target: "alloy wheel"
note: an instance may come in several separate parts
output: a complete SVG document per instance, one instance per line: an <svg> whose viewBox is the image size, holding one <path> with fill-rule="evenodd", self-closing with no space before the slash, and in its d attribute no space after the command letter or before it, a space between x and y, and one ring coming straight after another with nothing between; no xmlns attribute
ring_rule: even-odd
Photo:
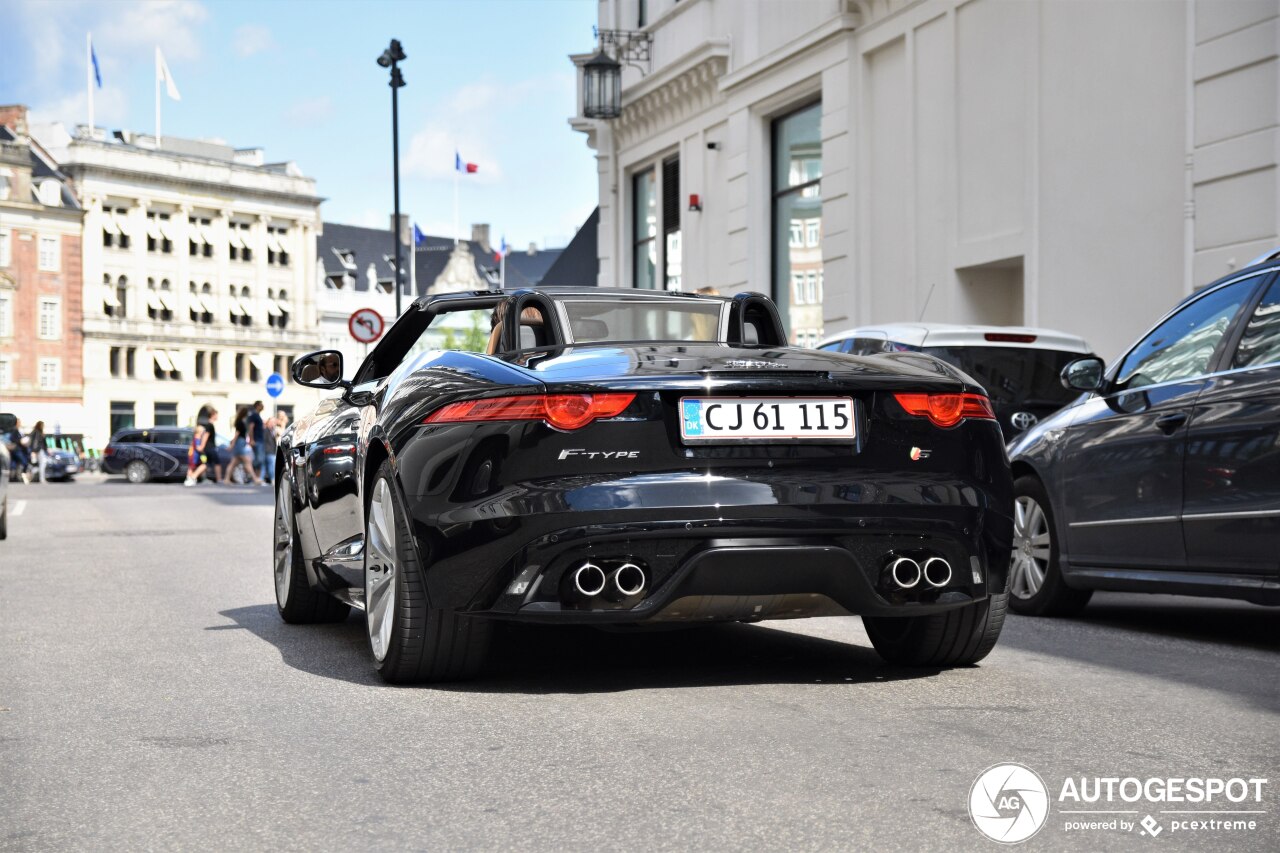
<svg viewBox="0 0 1280 853"><path fill-rule="evenodd" d="M1016 597L1024 600L1032 598L1042 587L1049 567L1051 548L1051 536L1046 515L1035 499L1026 495L1016 497L1014 508L1013 550L1011 560L1010 592Z"/></svg>
<svg viewBox="0 0 1280 853"><path fill-rule="evenodd" d="M275 546L274 578L278 605L282 608L285 606L292 579L294 552L293 522L289 486L287 481L281 483L276 493Z"/></svg>
<svg viewBox="0 0 1280 853"><path fill-rule="evenodd" d="M134 483L145 483L149 477L150 473L146 463L140 460L134 460L127 465L126 472L126 477L129 482Z"/></svg>
<svg viewBox="0 0 1280 853"><path fill-rule="evenodd" d="M373 654L379 662L385 659L391 639L396 601L397 539L395 511L389 486L386 479L378 479L372 495L369 512L365 562L365 592L366 622Z"/></svg>

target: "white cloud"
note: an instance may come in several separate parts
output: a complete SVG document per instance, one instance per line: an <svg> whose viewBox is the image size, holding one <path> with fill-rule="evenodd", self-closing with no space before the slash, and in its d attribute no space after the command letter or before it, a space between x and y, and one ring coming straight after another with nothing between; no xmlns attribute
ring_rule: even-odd
<svg viewBox="0 0 1280 853"><path fill-rule="evenodd" d="M438 127L427 127L414 134L401 161L403 175L433 180L452 179L455 173L455 153L460 155L464 161L476 164L478 168L475 173L459 175L460 179L481 184L494 184L501 180L503 171L488 142L483 138L486 134L476 126L466 126L462 133L456 134Z"/></svg>
<svg viewBox="0 0 1280 853"><path fill-rule="evenodd" d="M71 131L75 125L88 122L87 94L82 86L80 90L49 101L44 101L32 107L29 121L33 124L61 122ZM94 93L94 124L98 127L119 127L126 123L128 112L128 98L123 89L112 86L107 86Z"/></svg>
<svg viewBox="0 0 1280 853"><path fill-rule="evenodd" d="M154 47L160 46L181 85L181 65L202 55L199 33L209 14L205 6L195 0L124 0L112 3L72 0L55 3L25 0L4 11L6 20L24 40L33 45L34 68L27 69L25 97L32 106L33 117L41 121L58 120L70 125L87 120L84 72L85 64L85 31L91 31L105 88L95 93L95 124L122 124L127 116L128 99L118 87L130 68L140 64L150 68L154 61Z"/></svg>
<svg viewBox="0 0 1280 853"><path fill-rule="evenodd" d="M146 61L152 61L152 48L157 45L162 49L170 65L196 59L202 55L202 47L197 32L208 17L207 9L195 0L135 0L135 2L105 4L88 4L94 9L110 12L97 25L97 40L103 47L99 49L100 57L104 47L140 56ZM41 4L46 11L59 8L61 4Z"/></svg>
<svg viewBox="0 0 1280 853"><path fill-rule="evenodd" d="M240 57L246 58L258 53L264 52L274 47L275 45L271 32L266 26L253 24L245 24L236 29L233 39L233 48Z"/></svg>
<svg viewBox="0 0 1280 853"><path fill-rule="evenodd" d="M312 98L305 98L293 103L286 112L286 117L291 124L301 126L315 126L327 122L334 114L334 106L331 98L327 94Z"/></svg>

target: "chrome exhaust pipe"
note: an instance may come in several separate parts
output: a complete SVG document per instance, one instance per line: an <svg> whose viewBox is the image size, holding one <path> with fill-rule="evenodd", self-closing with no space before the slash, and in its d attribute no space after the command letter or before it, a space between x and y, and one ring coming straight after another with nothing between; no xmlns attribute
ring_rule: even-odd
<svg viewBox="0 0 1280 853"><path fill-rule="evenodd" d="M952 570L948 561L941 557L931 557L923 563L923 575L926 582L934 588L946 587L952 580Z"/></svg>
<svg viewBox="0 0 1280 853"><path fill-rule="evenodd" d="M588 561L579 566L572 574L572 586L575 592L584 598L593 598L605 590L607 583L606 575L600 567Z"/></svg>
<svg viewBox="0 0 1280 853"><path fill-rule="evenodd" d="M645 590L647 579L645 572L638 566L632 563L624 563L613 572L612 577L613 591L622 598L628 598L639 595Z"/></svg>
<svg viewBox="0 0 1280 853"><path fill-rule="evenodd" d="M908 557L899 557L890 565L890 574L895 584L902 589L909 589L914 587L920 582L922 573L920 564Z"/></svg>

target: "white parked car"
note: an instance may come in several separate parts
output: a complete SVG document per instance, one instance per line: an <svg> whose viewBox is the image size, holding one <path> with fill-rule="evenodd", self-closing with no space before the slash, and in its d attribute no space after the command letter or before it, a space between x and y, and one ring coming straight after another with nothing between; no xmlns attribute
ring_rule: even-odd
<svg viewBox="0 0 1280 853"><path fill-rule="evenodd" d="M857 355L914 351L933 355L962 369L987 390L1007 440L1015 436L1074 399L1080 393L1064 388L1059 375L1067 363L1093 353L1084 338L1054 330L1040 328L905 322L853 328L828 337L819 344L817 349Z"/></svg>

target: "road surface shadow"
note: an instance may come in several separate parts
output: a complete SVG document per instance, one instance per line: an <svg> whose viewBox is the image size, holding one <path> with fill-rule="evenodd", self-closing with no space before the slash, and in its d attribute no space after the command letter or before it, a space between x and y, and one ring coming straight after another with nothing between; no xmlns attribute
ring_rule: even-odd
<svg viewBox="0 0 1280 853"><path fill-rule="evenodd" d="M1227 600L1132 593L1097 593L1081 614L1066 618L1039 618L1010 615L999 645L1041 653L1236 694L1271 709L1280 708L1280 682L1262 670L1273 671L1280 660L1280 609ZM1222 654L1221 648L1238 649L1239 654Z"/></svg>
<svg viewBox="0 0 1280 853"><path fill-rule="evenodd" d="M434 688L472 692L547 694L602 693L641 689L766 684L865 684L936 676L938 669L891 667L870 648L770 629L759 625L728 624L701 626L683 630L606 632L583 626L536 626L499 623L485 672L471 682L438 685ZM285 664L309 673L359 684L381 683L374 670L360 613L337 625L299 626L282 624L273 605L254 605L220 612L236 625L212 626L205 630L246 629L278 648Z"/></svg>

